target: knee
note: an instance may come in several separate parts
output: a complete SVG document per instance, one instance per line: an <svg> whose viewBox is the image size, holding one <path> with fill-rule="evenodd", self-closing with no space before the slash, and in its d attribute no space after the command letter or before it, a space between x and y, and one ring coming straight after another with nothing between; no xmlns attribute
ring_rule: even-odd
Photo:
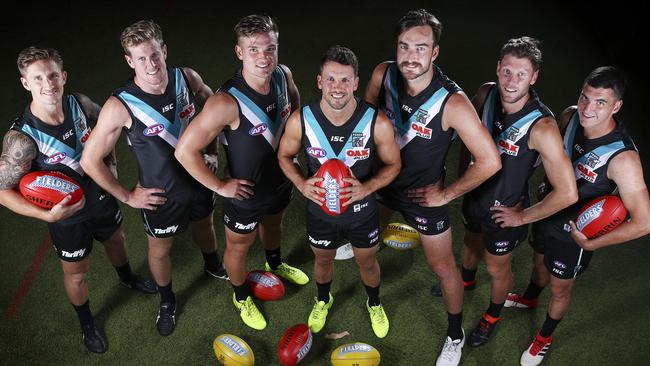
<svg viewBox="0 0 650 366"><path fill-rule="evenodd" d="M570 286L553 286L552 284L551 289L551 296L553 300L558 301L566 301L570 300L572 291Z"/></svg>
<svg viewBox="0 0 650 366"><path fill-rule="evenodd" d="M78 272L69 272L65 273L65 279L68 284L71 284L77 286L83 284L86 280L87 271L80 271Z"/></svg>
<svg viewBox="0 0 650 366"><path fill-rule="evenodd" d="M494 263L488 263L486 266L488 272L492 278L502 278L506 277L511 276L511 269L509 265L498 264Z"/></svg>
<svg viewBox="0 0 650 366"><path fill-rule="evenodd" d="M451 261L437 261L431 264L432 268L438 277L445 279L450 277L454 275L458 270L457 270L455 262Z"/></svg>

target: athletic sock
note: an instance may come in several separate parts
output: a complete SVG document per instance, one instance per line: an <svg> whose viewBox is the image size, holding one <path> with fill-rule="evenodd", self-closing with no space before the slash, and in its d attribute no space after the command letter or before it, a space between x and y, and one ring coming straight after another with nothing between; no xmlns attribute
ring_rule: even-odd
<svg viewBox="0 0 650 366"><path fill-rule="evenodd" d="M468 269L462 266L461 267L461 275L464 282L471 282L475 280L476 278L477 269Z"/></svg>
<svg viewBox="0 0 650 366"><path fill-rule="evenodd" d="M526 290L523 295L523 298L529 300L537 299L543 290L544 288L537 285L531 280Z"/></svg>
<svg viewBox="0 0 650 366"><path fill-rule="evenodd" d="M127 261L124 265L118 266L114 266L115 269L121 281L126 283L131 282L134 278L135 277L131 269L129 262Z"/></svg>
<svg viewBox="0 0 650 366"><path fill-rule="evenodd" d="M210 270L216 271L220 269L221 263L219 256L216 250L215 251L208 253L202 252L203 260L204 258L205 267Z"/></svg>
<svg viewBox="0 0 650 366"><path fill-rule="evenodd" d="M170 303L174 304L175 302L175 296L172 290L172 282L170 281L167 285L163 286L162 286L158 284L158 288L160 295L161 300L159 301L162 303Z"/></svg>
<svg viewBox="0 0 650 366"><path fill-rule="evenodd" d="M550 337L561 320L561 318L556 320L557 319L552 319L548 313L547 312L546 318L544 322L540 331L540 335L545 338Z"/></svg>
<svg viewBox="0 0 650 366"><path fill-rule="evenodd" d="M489 315L494 318L498 318L500 317L500 313L504 305L504 303L497 304L491 301L489 307L486 312Z"/></svg>
<svg viewBox="0 0 650 366"><path fill-rule="evenodd" d="M235 297L237 301L244 301L250 294L247 284L245 282L241 285L236 285L232 284L233 289L235 294Z"/></svg>
<svg viewBox="0 0 650 366"><path fill-rule="evenodd" d="M82 328L82 330L84 326L89 325L94 323L94 319L89 307L89 300L87 300L84 304L80 305L76 305L72 304L77 314L80 324Z"/></svg>
<svg viewBox="0 0 650 366"><path fill-rule="evenodd" d="M317 282L318 297L318 301L322 301L326 303L330 302L329 301L329 295L332 281L330 281L326 283L322 283L322 284Z"/></svg>
<svg viewBox="0 0 650 366"><path fill-rule="evenodd" d="M455 314L448 313L448 325L447 336L454 340L463 339L462 325L461 327L462 321L462 311L461 313Z"/></svg>
<svg viewBox="0 0 650 366"><path fill-rule="evenodd" d="M265 254L267 262L272 270L276 270L278 267L282 262L281 254L281 250L278 246L278 248L269 250L265 248Z"/></svg>
<svg viewBox="0 0 650 366"><path fill-rule="evenodd" d="M366 285L363 286L365 286L368 297L368 305L371 306L376 306L380 305L379 294L379 286L375 287L370 287Z"/></svg>

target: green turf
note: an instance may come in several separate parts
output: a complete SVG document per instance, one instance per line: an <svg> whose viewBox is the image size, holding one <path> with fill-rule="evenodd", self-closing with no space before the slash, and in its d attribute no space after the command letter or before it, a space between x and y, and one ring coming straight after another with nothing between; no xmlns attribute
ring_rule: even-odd
<svg viewBox="0 0 650 366"><path fill-rule="evenodd" d="M432 10L444 24L439 65L470 94L483 82L492 80L498 48L507 38L524 34L541 38L545 61L537 87L540 96L556 114L576 100L582 78L595 66L613 62L627 62L641 24L634 10L607 9L615 23L598 21L593 10L561 8L554 3L537 4L538 8L493 9L487 3L478 7L464 3L411 1L379 6L369 1L351 3L340 10L333 7L241 4L235 11L217 3L203 5L169 1L162 3L144 1L128 5L124 0L91 5L80 1L70 1L44 8L36 2L23 3L23 16L7 19L9 39L0 43L0 76L6 89L0 96L0 117L6 129L28 98L18 82L14 56L27 45L38 44L59 48L70 74L67 90L84 92L100 103L129 75L118 40L121 28L142 17L152 17L162 24L169 50L169 64L194 67L213 88L230 76L237 65L230 30L238 18L252 12L267 12L277 17L281 28L280 60L291 68L305 102L316 99L315 75L320 54L331 44L340 43L357 51L361 64L361 93L374 64L394 57L393 23L408 9L424 6ZM188 232L178 237L172 252L174 283L179 305L177 330L169 337L159 337L154 325L159 297L138 294L117 286L117 277L98 242L93 250L89 279L92 309L109 340L109 351L103 355L89 354L83 346L76 316L64 293L60 265L53 252L49 250L15 318L0 320L0 360L7 365L208 365L217 363L211 348L213 338L222 333L236 334L248 342L254 351L258 365L277 365L276 346L284 330L295 323L306 322L316 290L313 282L302 288L288 284L284 300L260 304L270 326L260 333L244 326L230 301L232 290L228 283L203 277L202 259ZM314 344L303 365L328 365L331 351L340 344L359 341L374 345L382 354L382 365L433 365L446 334L446 314L441 300L428 295L435 278L427 266L421 249L405 252L385 248L378 254L382 270L382 301L392 324L388 337L379 341L371 331L364 304L366 296L353 260L337 262L332 290L335 302L324 330L314 337ZM555 342L544 365L650 365L647 349L650 340L645 330L650 328L649 288L646 264L650 262L648 237L625 245L598 250L588 271L578 279L571 309L555 333ZM5 312L43 239L45 225L35 220L22 219L0 207L0 308ZM489 344L476 350L466 346L461 365L514 365L544 319L549 292L542 293L540 309L525 311L503 310L504 319ZM304 235L304 199L297 193L285 216L283 251L286 260L313 275L313 258ZM147 273L146 242L138 212L124 206L125 228L132 267L139 273ZM638 80L629 92L622 112L644 158L647 154L642 136L647 136L641 110L645 106ZM469 333L489 302L489 286L485 267L480 266L478 288L466 295L463 326ZM531 265L531 248L525 243L514 253L515 290L527 286ZM128 186L135 181L135 167L123 140L118 148L121 178ZM458 200L452 204L455 251L458 258L463 233ZM265 259L260 245L255 245L250 254L249 269L262 268ZM349 331L351 336L335 341L325 340L323 333ZM448 158L450 180L455 179L456 145ZM215 217L220 249L223 253L223 229L218 213Z"/></svg>

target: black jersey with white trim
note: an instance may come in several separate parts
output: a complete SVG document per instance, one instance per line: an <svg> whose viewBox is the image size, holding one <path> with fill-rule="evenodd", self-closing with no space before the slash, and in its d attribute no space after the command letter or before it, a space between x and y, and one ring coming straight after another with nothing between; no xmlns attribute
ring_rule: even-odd
<svg viewBox="0 0 650 366"><path fill-rule="evenodd" d="M357 106L350 119L340 126L336 126L330 122L324 114L318 102L304 106L301 110L302 145L307 157L308 176L313 176L324 162L330 159L335 158L344 162L360 182L364 182L372 177L377 155L374 137L374 128L377 115L377 110L369 104L357 99ZM377 209L375 195L372 194L350 205L345 212L335 218L326 214L313 201L308 201L308 212L322 219L342 221L347 220L359 220L369 217Z"/></svg>
<svg viewBox="0 0 650 366"><path fill-rule="evenodd" d="M291 184L279 167L277 152L279 141L291 111L287 77L281 67L277 66L272 76L269 94L265 95L259 93L247 84L241 73L241 69L237 71L236 75L224 84L219 90L233 97L238 104L239 112L239 125L235 130L225 129L221 138L227 157L227 169L230 176L237 179L246 179L254 182L254 195L248 199L242 200L232 200L234 205L245 208L255 208L258 202L267 200L275 194L281 186Z"/></svg>
<svg viewBox="0 0 650 366"><path fill-rule="evenodd" d="M521 197L528 197L528 180L540 162L539 152L529 148L529 142L530 134L535 124L543 118L554 117L552 113L540 100L534 90L529 90L530 98L521 110L512 114L504 114L498 87L493 83L479 112L483 125L487 128L495 142L501 159L502 168L469 194L470 199L478 203L483 211L487 211L492 206L513 206L517 204Z"/></svg>
<svg viewBox="0 0 650 366"><path fill-rule="evenodd" d="M82 107L77 97L72 94L63 94L63 99L64 122L59 125L51 125L42 121L32 113L29 104L25 109L22 115L15 120L11 128L30 137L38 148L38 155L32 162L31 171L58 171L77 181L84 190L86 201L84 208L64 220L58 222L62 224L73 224L86 220L92 207L109 196L84 172L80 165L80 161L84 145L91 132L91 126L95 125L96 121L90 119Z"/></svg>
<svg viewBox="0 0 650 366"><path fill-rule="evenodd" d="M133 121L130 128L124 128L128 144L136 159L139 170L139 184L146 188L161 188L166 191L165 195L176 194L190 194L181 192L197 183L174 157L175 148L181 135L196 113L195 97L183 72L180 68L169 67L168 71L168 84L163 94L159 95L151 94L144 91L131 79L122 87L114 91L113 95L124 104Z"/></svg>
<svg viewBox="0 0 650 366"><path fill-rule="evenodd" d="M444 108L451 95L461 91L460 87L443 74L440 68L433 64L434 76L430 84L422 92L415 96L409 96L405 91L404 80L395 62L389 64L384 74L381 88L379 94L379 108L384 111L394 126L396 141L400 149L402 167L400 172L393 182L381 191L381 195L389 195L403 201L411 201L407 196L407 190L411 188L420 187L435 183L444 176L445 166L445 159L454 137L455 132L450 127L446 132L442 128L442 119Z"/></svg>

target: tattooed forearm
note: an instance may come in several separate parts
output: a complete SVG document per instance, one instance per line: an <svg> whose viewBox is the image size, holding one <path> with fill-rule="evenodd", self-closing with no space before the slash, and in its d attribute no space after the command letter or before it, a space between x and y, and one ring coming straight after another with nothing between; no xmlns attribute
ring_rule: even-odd
<svg viewBox="0 0 650 366"><path fill-rule="evenodd" d="M13 188L18 185L20 178L30 170L32 161L37 155L37 147L31 139L23 134L16 131L9 131L5 136L3 140L3 146L2 153L0 157L0 190L4 190Z"/></svg>

